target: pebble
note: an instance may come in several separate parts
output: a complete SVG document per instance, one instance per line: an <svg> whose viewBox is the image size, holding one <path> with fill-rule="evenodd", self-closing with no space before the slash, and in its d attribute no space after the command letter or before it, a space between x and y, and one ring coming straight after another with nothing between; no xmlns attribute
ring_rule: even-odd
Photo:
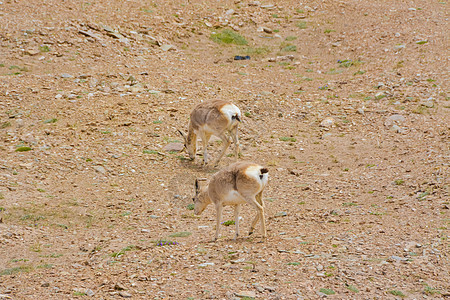
<svg viewBox="0 0 450 300"><path fill-rule="evenodd" d="M201 267L212 266L215 264L212 262L208 263L202 263L197 266Z"/></svg>
<svg viewBox="0 0 450 300"><path fill-rule="evenodd" d="M225 14L226 15L231 15L235 13L235 10L234 9L230 9L226 11Z"/></svg>
<svg viewBox="0 0 450 300"><path fill-rule="evenodd" d="M73 78L73 75L67 73L63 73L59 76L61 76L61 78Z"/></svg>
<svg viewBox="0 0 450 300"><path fill-rule="evenodd" d="M324 119L320 124L321 127L328 127L326 128L333 126L335 122L334 118L330 117L328 117Z"/></svg>
<svg viewBox="0 0 450 300"><path fill-rule="evenodd" d="M94 166L94 168L93 166L94 170L100 173L105 174L107 172L105 168L102 166Z"/></svg>
<svg viewBox="0 0 450 300"><path fill-rule="evenodd" d="M34 56L40 53L38 50L30 49L31 50L26 50L23 52L27 55Z"/></svg>
<svg viewBox="0 0 450 300"><path fill-rule="evenodd" d="M434 107L434 105L433 101L427 101L423 102L420 104L426 107L430 108Z"/></svg>
<svg viewBox="0 0 450 300"><path fill-rule="evenodd" d="M122 292L119 292L119 295L124 298L130 298L133 296L128 292L124 291L120 291Z"/></svg>
<svg viewBox="0 0 450 300"><path fill-rule="evenodd" d="M240 291L236 293L235 292L235 296L239 297L240 298L248 297L249 298L254 298L256 297L256 293L252 291Z"/></svg>
<svg viewBox="0 0 450 300"><path fill-rule="evenodd" d="M161 44L161 49L164 51L175 50L175 46L168 44L163 44L162 46Z"/></svg>
<svg viewBox="0 0 450 300"><path fill-rule="evenodd" d="M184 148L184 144L182 143L168 143L168 144L164 146L163 150L167 152L171 152L172 151L177 152L181 152Z"/></svg>

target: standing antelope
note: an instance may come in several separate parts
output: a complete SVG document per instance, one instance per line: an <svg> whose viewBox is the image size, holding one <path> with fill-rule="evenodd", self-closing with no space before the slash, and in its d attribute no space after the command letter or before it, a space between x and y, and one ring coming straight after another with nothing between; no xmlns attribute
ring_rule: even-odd
<svg viewBox="0 0 450 300"><path fill-rule="evenodd" d="M251 224L249 235L253 233L256 224L260 219L261 225L261 232L264 239L266 236L266 229L264 215L264 203L262 200L262 193L268 181L268 169L256 164L248 162L236 162L214 174L210 180L208 185L200 188L197 179L195 183L194 213L199 216L211 202L215 205L217 216L216 233L214 241L218 240L223 207L229 205L234 206L235 228L235 240L239 235L239 215L241 204L248 203L256 209L257 213Z"/></svg>
<svg viewBox="0 0 450 300"><path fill-rule="evenodd" d="M190 115L190 118L187 136L178 130L183 137L185 142L185 147L191 159L194 160L196 155L197 147L197 134L201 137L203 148L203 153L204 165L206 165L208 161L207 152L207 145L211 136L214 135L218 137L222 140L223 146L217 158L214 162L216 166L231 143L230 139L226 134L228 131L235 144L235 159L237 160L239 153L239 143L237 133L238 126L241 117L241 113L238 107L230 102L222 100L214 100L201 103L194 108Z"/></svg>

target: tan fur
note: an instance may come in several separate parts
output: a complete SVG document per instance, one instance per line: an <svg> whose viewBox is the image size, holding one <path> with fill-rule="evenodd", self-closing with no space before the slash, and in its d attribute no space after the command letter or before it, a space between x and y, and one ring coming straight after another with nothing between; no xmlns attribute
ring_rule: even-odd
<svg viewBox="0 0 450 300"><path fill-rule="evenodd" d="M257 215L253 220L251 225L249 234L252 234L257 221L261 221L261 231L264 238L266 237L266 231L264 215L264 203L262 200L262 194L268 179L267 169L254 163L246 162L237 162L226 167L213 175L208 185L200 188L196 182L196 194L194 198L195 210L196 215L200 215L210 203L214 204L217 214L217 220L215 240L219 237L220 224L222 216L223 206L229 205L234 206L236 233L235 238L239 237L239 214L241 205L247 203L254 207L257 211ZM255 178L254 174L259 174ZM258 176L263 176L263 180Z"/></svg>
<svg viewBox="0 0 450 300"><path fill-rule="evenodd" d="M226 133L230 135L235 145L235 159L237 160L239 153L239 143L237 133L240 115L240 111L237 119L230 120L221 110L223 108L228 105L232 105L231 102L220 100L214 100L201 103L196 106L191 113L188 128L188 132L187 137L180 131L185 140L185 146L190 157L194 161L197 149L197 136L201 137L203 148L203 153L204 165L206 165L208 160L207 153L207 145L210 139L211 135L215 135L221 139L223 144L222 148L218 156L214 162L216 166L231 143L230 139Z"/></svg>

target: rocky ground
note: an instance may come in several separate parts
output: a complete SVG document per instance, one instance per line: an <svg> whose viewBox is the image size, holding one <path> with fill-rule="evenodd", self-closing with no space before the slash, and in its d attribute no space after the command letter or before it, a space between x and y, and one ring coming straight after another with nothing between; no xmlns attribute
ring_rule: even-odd
<svg viewBox="0 0 450 300"><path fill-rule="evenodd" d="M316 299L323 296L338 299L442 299L450 296L449 251L449 172L448 5L446 1L202 1L49 1L1 0L0 11L0 299L68 299L77 298L114 299ZM200 100L225 99L233 101L243 111L240 139L243 158L269 167L270 181L265 193L268 239L245 235L255 212L247 206L242 209L242 238L233 241L234 226L223 226L221 239L213 244L215 212L211 206L198 218L190 208L195 177L208 177L235 159L227 155L217 168L201 166L201 156L191 163L184 152L166 151L181 141L176 129L186 130L189 112ZM215 139L208 148L212 156L217 154L221 143ZM226 209L223 221L232 220L232 209ZM224 43L225 32L232 32L231 44ZM247 60L233 60L235 55L251 57Z"/></svg>

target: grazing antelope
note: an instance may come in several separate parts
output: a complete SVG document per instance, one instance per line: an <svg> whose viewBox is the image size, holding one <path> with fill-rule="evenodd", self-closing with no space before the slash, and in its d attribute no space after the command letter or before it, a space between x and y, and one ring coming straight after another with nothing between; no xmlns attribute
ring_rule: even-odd
<svg viewBox="0 0 450 300"><path fill-rule="evenodd" d="M242 204L248 203L256 209L257 213L251 224L249 235L253 233L256 224L260 219L261 225L261 232L263 237L266 238L266 229L264 215L264 204L262 200L262 193L268 181L268 169L256 164L248 162L236 162L214 174L210 180L208 185L200 188L197 178L195 184L194 211L195 215L200 215L211 202L215 205L217 216L216 233L214 241L218 240L223 207L229 205L234 206L235 228L235 240L239 235L239 214Z"/></svg>
<svg viewBox="0 0 450 300"><path fill-rule="evenodd" d="M228 131L235 144L235 159L237 160L239 153L239 143L237 133L238 126L241 117L241 113L238 107L230 102L222 100L214 100L201 103L194 108L190 115L190 119L189 123L187 136L178 130L183 137L185 142L185 147L191 159L194 160L196 155L197 147L197 135L199 135L202 141L203 147L203 155L204 165L206 165L208 161L207 152L207 145L211 136L214 135L218 137L222 140L223 146L217 158L214 162L216 166L231 143L230 139L226 134Z"/></svg>

